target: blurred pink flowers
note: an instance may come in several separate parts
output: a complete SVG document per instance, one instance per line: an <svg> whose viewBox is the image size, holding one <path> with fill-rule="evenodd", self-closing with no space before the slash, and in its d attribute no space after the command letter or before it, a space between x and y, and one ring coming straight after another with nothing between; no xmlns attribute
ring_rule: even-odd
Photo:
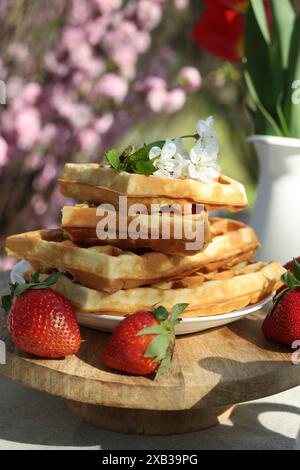
<svg viewBox="0 0 300 470"><path fill-rule="evenodd" d="M0 167L4 166L6 163L8 159L8 145L6 141L1 137L0 138Z"/></svg>
<svg viewBox="0 0 300 470"><path fill-rule="evenodd" d="M150 31L156 27L157 27L161 20L162 16L162 11L160 5L150 0L142 0L138 2L137 11L137 15L139 23L141 26Z"/></svg>
<svg viewBox="0 0 300 470"><path fill-rule="evenodd" d="M122 77L112 73L110 73L102 76L98 83L96 87L96 92L100 95L111 99L117 104L121 104L124 100L127 94L129 86L127 81Z"/></svg>
<svg viewBox="0 0 300 470"><path fill-rule="evenodd" d="M197 91L201 85L201 76L193 67L183 67L178 73L175 51L167 46L151 51L153 31L160 25L164 16L165 0L69 0L65 3L64 18L56 18L61 23L50 48L38 58L25 42L12 42L0 61L1 79L5 79L7 87L7 106L0 112L0 175L6 174L0 186L10 199L9 205L7 198L0 200L1 223L7 234L43 226L47 227L55 225L63 199L57 192L56 180L66 161L101 161L104 149L112 145L136 122L154 113L174 113L183 107L188 93ZM35 26L41 25L40 34L47 26L47 12L42 12ZM174 0L174 6L180 10L187 6L188 0ZM6 14L7 0L0 0L0 17ZM144 61L139 60L150 51Z"/></svg>
<svg viewBox="0 0 300 470"><path fill-rule="evenodd" d="M199 90L201 86L202 83L202 79L199 71L194 67L189 67L187 66L182 68L179 72L178 77L178 82L186 91L190 92L194 92Z"/></svg>
<svg viewBox="0 0 300 470"><path fill-rule="evenodd" d="M40 135L41 129L41 122L40 115L39 111L35 108L26 107L21 110L16 114L15 119L15 129L17 133L17 138L18 146L23 150L28 150L37 143Z"/></svg>

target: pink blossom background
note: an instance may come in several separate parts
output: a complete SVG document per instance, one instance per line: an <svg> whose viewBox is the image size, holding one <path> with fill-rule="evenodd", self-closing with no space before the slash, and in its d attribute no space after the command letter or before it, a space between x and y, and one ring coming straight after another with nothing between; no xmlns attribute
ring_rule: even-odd
<svg viewBox="0 0 300 470"><path fill-rule="evenodd" d="M37 57L28 42L15 40L9 42L4 54L0 58L0 79L6 82L7 104L1 107L0 126L0 173L2 194L0 202L1 222L1 247L2 253L6 235L40 227L53 227L59 223L60 209L65 201L58 192L56 182L63 169L65 162L101 161L104 150L110 147L136 123L156 113L174 113L184 106L188 94L197 92L201 86L201 77L198 70L186 63L179 63L175 50L166 44L160 47L153 48L154 33L164 20L166 0L68 0L56 19L56 30L50 47ZM41 32L50 28L46 11L39 11L33 20L34 31ZM168 10L172 9L174 15L180 15L189 5L188 0L174 0ZM10 13L11 2L1 0L0 16L3 22ZM5 270L11 266L11 259L2 258L0 268Z"/></svg>

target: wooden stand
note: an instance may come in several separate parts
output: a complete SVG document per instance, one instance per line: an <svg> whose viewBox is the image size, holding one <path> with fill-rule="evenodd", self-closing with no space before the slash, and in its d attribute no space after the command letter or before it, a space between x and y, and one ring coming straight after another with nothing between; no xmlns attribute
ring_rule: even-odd
<svg viewBox="0 0 300 470"><path fill-rule="evenodd" d="M79 353L75 356L60 360L39 360L16 352L8 338L5 326L4 316L0 313L0 338L6 342L8 351L6 364L0 366L0 373L27 386L65 398L68 408L85 421L100 427L121 432L143 434L173 434L194 431L211 426L229 417L234 404L260 398L280 392L300 384L300 368L292 365L291 352L288 348L268 342L261 333L262 314L256 314L227 326L201 333L178 338L171 367L167 374L157 380L145 377L135 377L105 369L100 361L100 353L107 338L107 334L83 328L82 332L83 342Z"/></svg>
<svg viewBox="0 0 300 470"><path fill-rule="evenodd" d="M70 400L65 400L69 409L84 421L101 428L108 429L113 431L136 434L155 435L162 435L177 434L201 430L216 425L229 418L235 406L227 407L210 408L180 411L164 411L114 408L85 404Z"/></svg>

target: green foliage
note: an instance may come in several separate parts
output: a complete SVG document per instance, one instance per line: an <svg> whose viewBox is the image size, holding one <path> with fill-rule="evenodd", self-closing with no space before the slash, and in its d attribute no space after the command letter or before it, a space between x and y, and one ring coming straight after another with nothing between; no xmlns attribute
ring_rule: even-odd
<svg viewBox="0 0 300 470"><path fill-rule="evenodd" d="M300 265L296 258L295 260L294 258L293 264L293 268L294 274L288 270L281 277L282 282L283 282L286 287L284 289L280 290L278 294L274 297L274 303L273 308L271 313L272 313L279 302L286 294L292 290L299 290L300 288Z"/></svg>
<svg viewBox="0 0 300 470"><path fill-rule="evenodd" d="M250 5L246 16L245 39L245 77L248 88L257 109L255 119L256 133L300 138L300 107L292 102L292 85L295 80L300 77L300 18L296 16L290 0L270 0L272 12L272 29L270 34L263 0L250 0Z"/></svg>
<svg viewBox="0 0 300 470"><path fill-rule="evenodd" d="M300 138L300 104L293 103L293 94L295 90L292 85L298 80L300 80L300 15L294 21L293 28L293 32L291 38L290 51L289 56L287 80L287 86L286 84L287 91L285 96L284 105L284 109L287 122L290 132L290 136Z"/></svg>
<svg viewBox="0 0 300 470"><path fill-rule="evenodd" d="M1 297L1 305L5 312L9 312L11 308L14 297L19 297L29 290L45 289L50 287L56 283L60 277L60 273L55 273L49 276L42 281L40 281L40 271L36 271L32 276L29 282L26 282L23 284L14 283L16 284L10 284L10 294Z"/></svg>
<svg viewBox="0 0 300 470"><path fill-rule="evenodd" d="M134 173L147 175L151 175L157 170L152 161L149 160L149 153L152 147L156 146L162 148L165 143L165 140L159 140L146 145L146 144L142 147L132 153L128 152L128 149L134 149L131 145L120 155L117 149L112 149L105 153L106 159L110 165L114 168L119 171L125 171L129 173Z"/></svg>
<svg viewBox="0 0 300 470"><path fill-rule="evenodd" d="M122 170L122 164L120 160L120 156L118 150L116 149L111 149L105 153L105 157L109 164L114 168L119 171Z"/></svg>
<svg viewBox="0 0 300 470"><path fill-rule="evenodd" d="M171 362L175 341L175 325L180 321L178 317L187 307L188 303L180 303L173 306L170 315L164 306L153 307L152 311L159 323L159 324L143 328L136 336L147 335L155 335L148 347L144 355L147 358L153 358L153 362L158 362L159 366L156 373L157 378L165 373Z"/></svg>

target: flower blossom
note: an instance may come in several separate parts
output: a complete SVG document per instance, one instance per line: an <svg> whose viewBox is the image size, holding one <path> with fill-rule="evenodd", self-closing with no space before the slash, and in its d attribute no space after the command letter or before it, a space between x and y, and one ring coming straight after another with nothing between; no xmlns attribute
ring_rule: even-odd
<svg viewBox="0 0 300 470"><path fill-rule="evenodd" d="M188 178L203 182L208 183L218 178L220 174L220 167L217 163L218 153L218 139L216 131L214 129L214 119L210 116L208 119L198 121L196 126L198 138L194 147L188 153L183 145L182 141L179 137L174 140L167 140L162 148L155 146L150 149L149 158L157 170L153 173L158 176L178 179L181 178Z"/></svg>
<svg viewBox="0 0 300 470"><path fill-rule="evenodd" d="M177 80L178 80L179 85L181 85L186 91L190 92L194 92L199 90L201 86L202 82L202 79L200 73L195 67L187 66L182 68L179 72Z"/></svg>
<svg viewBox="0 0 300 470"><path fill-rule="evenodd" d="M8 159L8 145L6 141L0 136L0 167L4 166L6 163Z"/></svg>
<svg viewBox="0 0 300 470"><path fill-rule="evenodd" d="M216 132L214 129L214 121L213 117L210 117L205 120L199 120L197 123L196 128L199 138L197 141L195 146L190 150L190 162L188 168L188 174L190 178L198 180L198 181L207 182L214 180L220 175L220 166L216 163L218 156L218 137Z"/></svg>
<svg viewBox="0 0 300 470"><path fill-rule="evenodd" d="M101 95L111 99L116 103L119 104L123 102L127 94L128 90L128 82L124 78L113 73L108 73L103 75L99 81L97 85L97 92Z"/></svg>
<svg viewBox="0 0 300 470"><path fill-rule="evenodd" d="M165 177L172 177L177 178L181 176L182 171L183 167L183 163L185 159L182 153L183 147L180 139L176 139L175 141L171 140L166 140L166 141L162 148L156 146L152 147L149 153L149 159L153 161L153 165L158 169L154 174L158 176Z"/></svg>
<svg viewBox="0 0 300 470"><path fill-rule="evenodd" d="M165 41L162 47L151 46L156 27L165 20L169 10L164 8L167 0L68 0L63 8L54 9L50 16L45 8L37 9L33 22L35 27L28 31L28 43L12 37L5 54L0 57L0 76L6 83L7 105L1 109L0 130L0 166L1 186L4 192L15 191L14 198L17 205L22 201L22 214L17 218L4 206L5 200L0 205L4 218L2 238L14 231L19 232L41 226L46 227L56 226L61 205L65 204L54 183L65 162L71 158L75 161L101 161L103 150L112 146L137 122L145 121L155 112L173 113L183 106L187 95L192 88L176 80L169 85L179 66L176 50L167 44L171 33L162 31ZM174 178L184 178L188 176L189 153L175 140L176 152L170 158L166 147L162 153L162 161L154 159L157 171L172 169L166 174ZM11 23L5 16L10 11L9 0L0 0L0 13L4 28ZM19 167L21 185L15 185L15 170L19 165L20 158L25 163ZM45 35L46 41L34 41L35 30ZM185 5L189 0L177 0L176 4ZM173 15L180 16L173 8ZM0 244L0 257L3 245Z"/></svg>

